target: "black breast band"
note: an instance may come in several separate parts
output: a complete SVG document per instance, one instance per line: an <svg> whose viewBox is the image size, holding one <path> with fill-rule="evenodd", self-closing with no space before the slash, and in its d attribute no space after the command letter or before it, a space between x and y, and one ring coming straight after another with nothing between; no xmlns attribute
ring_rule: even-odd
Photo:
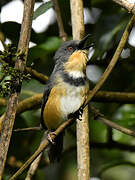
<svg viewBox="0 0 135 180"><path fill-rule="evenodd" d="M71 76L66 72L64 72L62 73L62 77L64 81L64 82L69 83L71 85L73 85L77 87L80 86L84 86L86 83L86 77L83 77L75 78Z"/></svg>

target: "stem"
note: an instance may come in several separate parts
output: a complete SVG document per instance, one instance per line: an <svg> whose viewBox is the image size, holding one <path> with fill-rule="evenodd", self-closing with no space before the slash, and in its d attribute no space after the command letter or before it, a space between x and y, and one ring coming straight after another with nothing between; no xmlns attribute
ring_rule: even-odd
<svg viewBox="0 0 135 180"><path fill-rule="evenodd" d="M93 115L95 120L98 120L110 127L122 132L122 133L127 134L131 136L134 136L135 138L135 132L127 128L121 126L116 123L113 122L104 118L104 116L99 112L100 111L95 108L96 107L90 106L90 110Z"/></svg>
<svg viewBox="0 0 135 180"><path fill-rule="evenodd" d="M59 29L59 35L63 42L67 40L67 34L65 33L62 19L60 10L59 5L57 0L53 0L54 7L56 12L56 16Z"/></svg>
<svg viewBox="0 0 135 180"><path fill-rule="evenodd" d="M126 9L130 12L133 12L131 13L135 14L135 4L133 3L131 3L126 0L113 0L113 1Z"/></svg>
<svg viewBox="0 0 135 180"><path fill-rule="evenodd" d="M78 180L89 180L90 178L90 155L89 138L89 134L88 115L88 108L87 106L84 110L83 116L82 117L82 121L77 121L77 156L78 174ZM78 40L82 39L85 33L84 21L83 12L83 1L81 0L70 0L71 15L72 25L72 30L73 38L74 40Z"/></svg>

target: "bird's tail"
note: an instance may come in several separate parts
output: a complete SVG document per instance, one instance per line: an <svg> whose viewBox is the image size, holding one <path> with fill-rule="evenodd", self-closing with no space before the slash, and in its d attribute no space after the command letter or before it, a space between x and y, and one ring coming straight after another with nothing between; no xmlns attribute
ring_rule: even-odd
<svg viewBox="0 0 135 180"><path fill-rule="evenodd" d="M54 140L54 144L51 144L48 152L49 159L51 163L54 163L55 161L59 162L61 158L61 156L63 149L63 141L64 133L63 132L61 133L57 136L56 137Z"/></svg>

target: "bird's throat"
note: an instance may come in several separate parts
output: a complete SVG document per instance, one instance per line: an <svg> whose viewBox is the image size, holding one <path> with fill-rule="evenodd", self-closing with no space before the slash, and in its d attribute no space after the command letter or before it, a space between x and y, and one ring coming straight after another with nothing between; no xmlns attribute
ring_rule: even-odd
<svg viewBox="0 0 135 180"><path fill-rule="evenodd" d="M76 71L81 72L85 74L86 70L86 65L88 60L88 56L86 52L87 51L81 50L77 50L79 51L76 51L73 53L65 64L64 66L64 70L69 73L72 73L70 72Z"/></svg>

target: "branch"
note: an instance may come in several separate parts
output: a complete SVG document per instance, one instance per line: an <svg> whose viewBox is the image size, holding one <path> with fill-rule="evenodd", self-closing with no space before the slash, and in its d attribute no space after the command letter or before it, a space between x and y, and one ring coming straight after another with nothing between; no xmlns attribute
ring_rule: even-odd
<svg viewBox="0 0 135 180"><path fill-rule="evenodd" d="M116 123L113 122L104 118L103 115L98 111L100 110L98 110L92 106L90 106L90 110L93 115L95 120L98 120L102 122L108 126L122 132L122 133L127 134L131 136L134 136L135 138L135 132L131 130L130 130L127 128L121 126Z"/></svg>
<svg viewBox="0 0 135 180"><path fill-rule="evenodd" d="M113 0L113 1L121 6L126 9L130 12L133 12L131 13L135 14L135 4L133 3L131 3L126 0Z"/></svg>
<svg viewBox="0 0 135 180"><path fill-rule="evenodd" d="M83 12L83 1L81 0L75 1L77 0L70 0L71 17L72 25L72 31L73 39L75 40L79 40L83 38L85 33L84 21Z"/></svg>
<svg viewBox="0 0 135 180"><path fill-rule="evenodd" d="M32 163L27 173L27 175L25 179L26 180L31 180L35 173L37 169L43 154L43 153L42 151ZM45 132L42 139L42 140L40 144L40 145L44 142L45 136Z"/></svg>
<svg viewBox="0 0 135 180"><path fill-rule="evenodd" d="M16 92L11 93L10 97L9 98L7 107L3 122L2 123L2 129L0 133L0 175L0 180L2 179L2 177L5 165L7 154L11 137L15 118L18 101L19 94L21 89L21 85L18 78L17 82L17 87L15 91ZM25 67L28 52L28 48L31 30L32 18L33 16L34 0L25 0L24 3L24 9L23 20L21 28L21 32L18 47L18 54L23 54L24 54L24 57L22 58L18 55L18 56L17 60L15 64L15 68L19 69L20 71L24 71L24 65Z"/></svg>
<svg viewBox="0 0 135 180"><path fill-rule="evenodd" d="M47 76L41 73L40 73L33 69L29 67L26 67L25 70L27 73L31 74L31 76L43 84L45 84L47 82L48 78Z"/></svg>
<svg viewBox="0 0 135 180"><path fill-rule="evenodd" d="M59 29L59 35L63 42L67 40L67 34L65 33L62 19L60 10L59 5L57 0L53 0L54 8L56 12L56 16Z"/></svg>
<svg viewBox="0 0 135 180"><path fill-rule="evenodd" d="M114 67L117 62L120 55L126 43L130 33L132 29L133 25L135 21L135 16L132 16L132 17L129 22L125 30L118 46L113 57L105 71L99 81L93 89L91 93L88 97L84 106L86 106L93 97L102 86L104 82L105 82L112 71Z"/></svg>
<svg viewBox="0 0 135 180"><path fill-rule="evenodd" d="M43 98L43 94L41 93L42 94L38 94L34 96L30 97L26 99L25 99L18 104L17 111L17 115L26 111L26 110L30 110L38 107L38 109L41 105L42 99Z"/></svg>
<svg viewBox="0 0 135 180"><path fill-rule="evenodd" d="M92 99L92 101L99 102L109 102L113 103L111 102L120 103L128 103L132 104L133 103L134 105L135 101L135 93L129 92L117 92L103 91L99 91L99 93L98 91ZM91 94L91 91L88 93Z"/></svg>
<svg viewBox="0 0 135 180"><path fill-rule="evenodd" d="M40 127L36 127L24 128L19 129L21 128L19 128L14 130L14 132L22 132L26 131L24 132L29 131L39 131L43 130L42 127L38 126Z"/></svg>
<svg viewBox="0 0 135 180"><path fill-rule="evenodd" d="M25 179L26 180L31 180L35 173L37 169L43 154L43 152L41 152L38 156L33 162L30 167L27 173L27 175Z"/></svg>
<svg viewBox="0 0 135 180"><path fill-rule="evenodd" d="M88 107L85 107L82 117L82 121L77 121L77 126L76 124L77 131L76 129L77 135L77 162L78 170L77 177L78 175L78 180L89 180L90 178L90 155L89 138L89 134L88 115ZM72 25L72 31L73 39L76 40L81 40L83 37L85 33L84 19L83 12L83 0L70 0L71 17Z"/></svg>

